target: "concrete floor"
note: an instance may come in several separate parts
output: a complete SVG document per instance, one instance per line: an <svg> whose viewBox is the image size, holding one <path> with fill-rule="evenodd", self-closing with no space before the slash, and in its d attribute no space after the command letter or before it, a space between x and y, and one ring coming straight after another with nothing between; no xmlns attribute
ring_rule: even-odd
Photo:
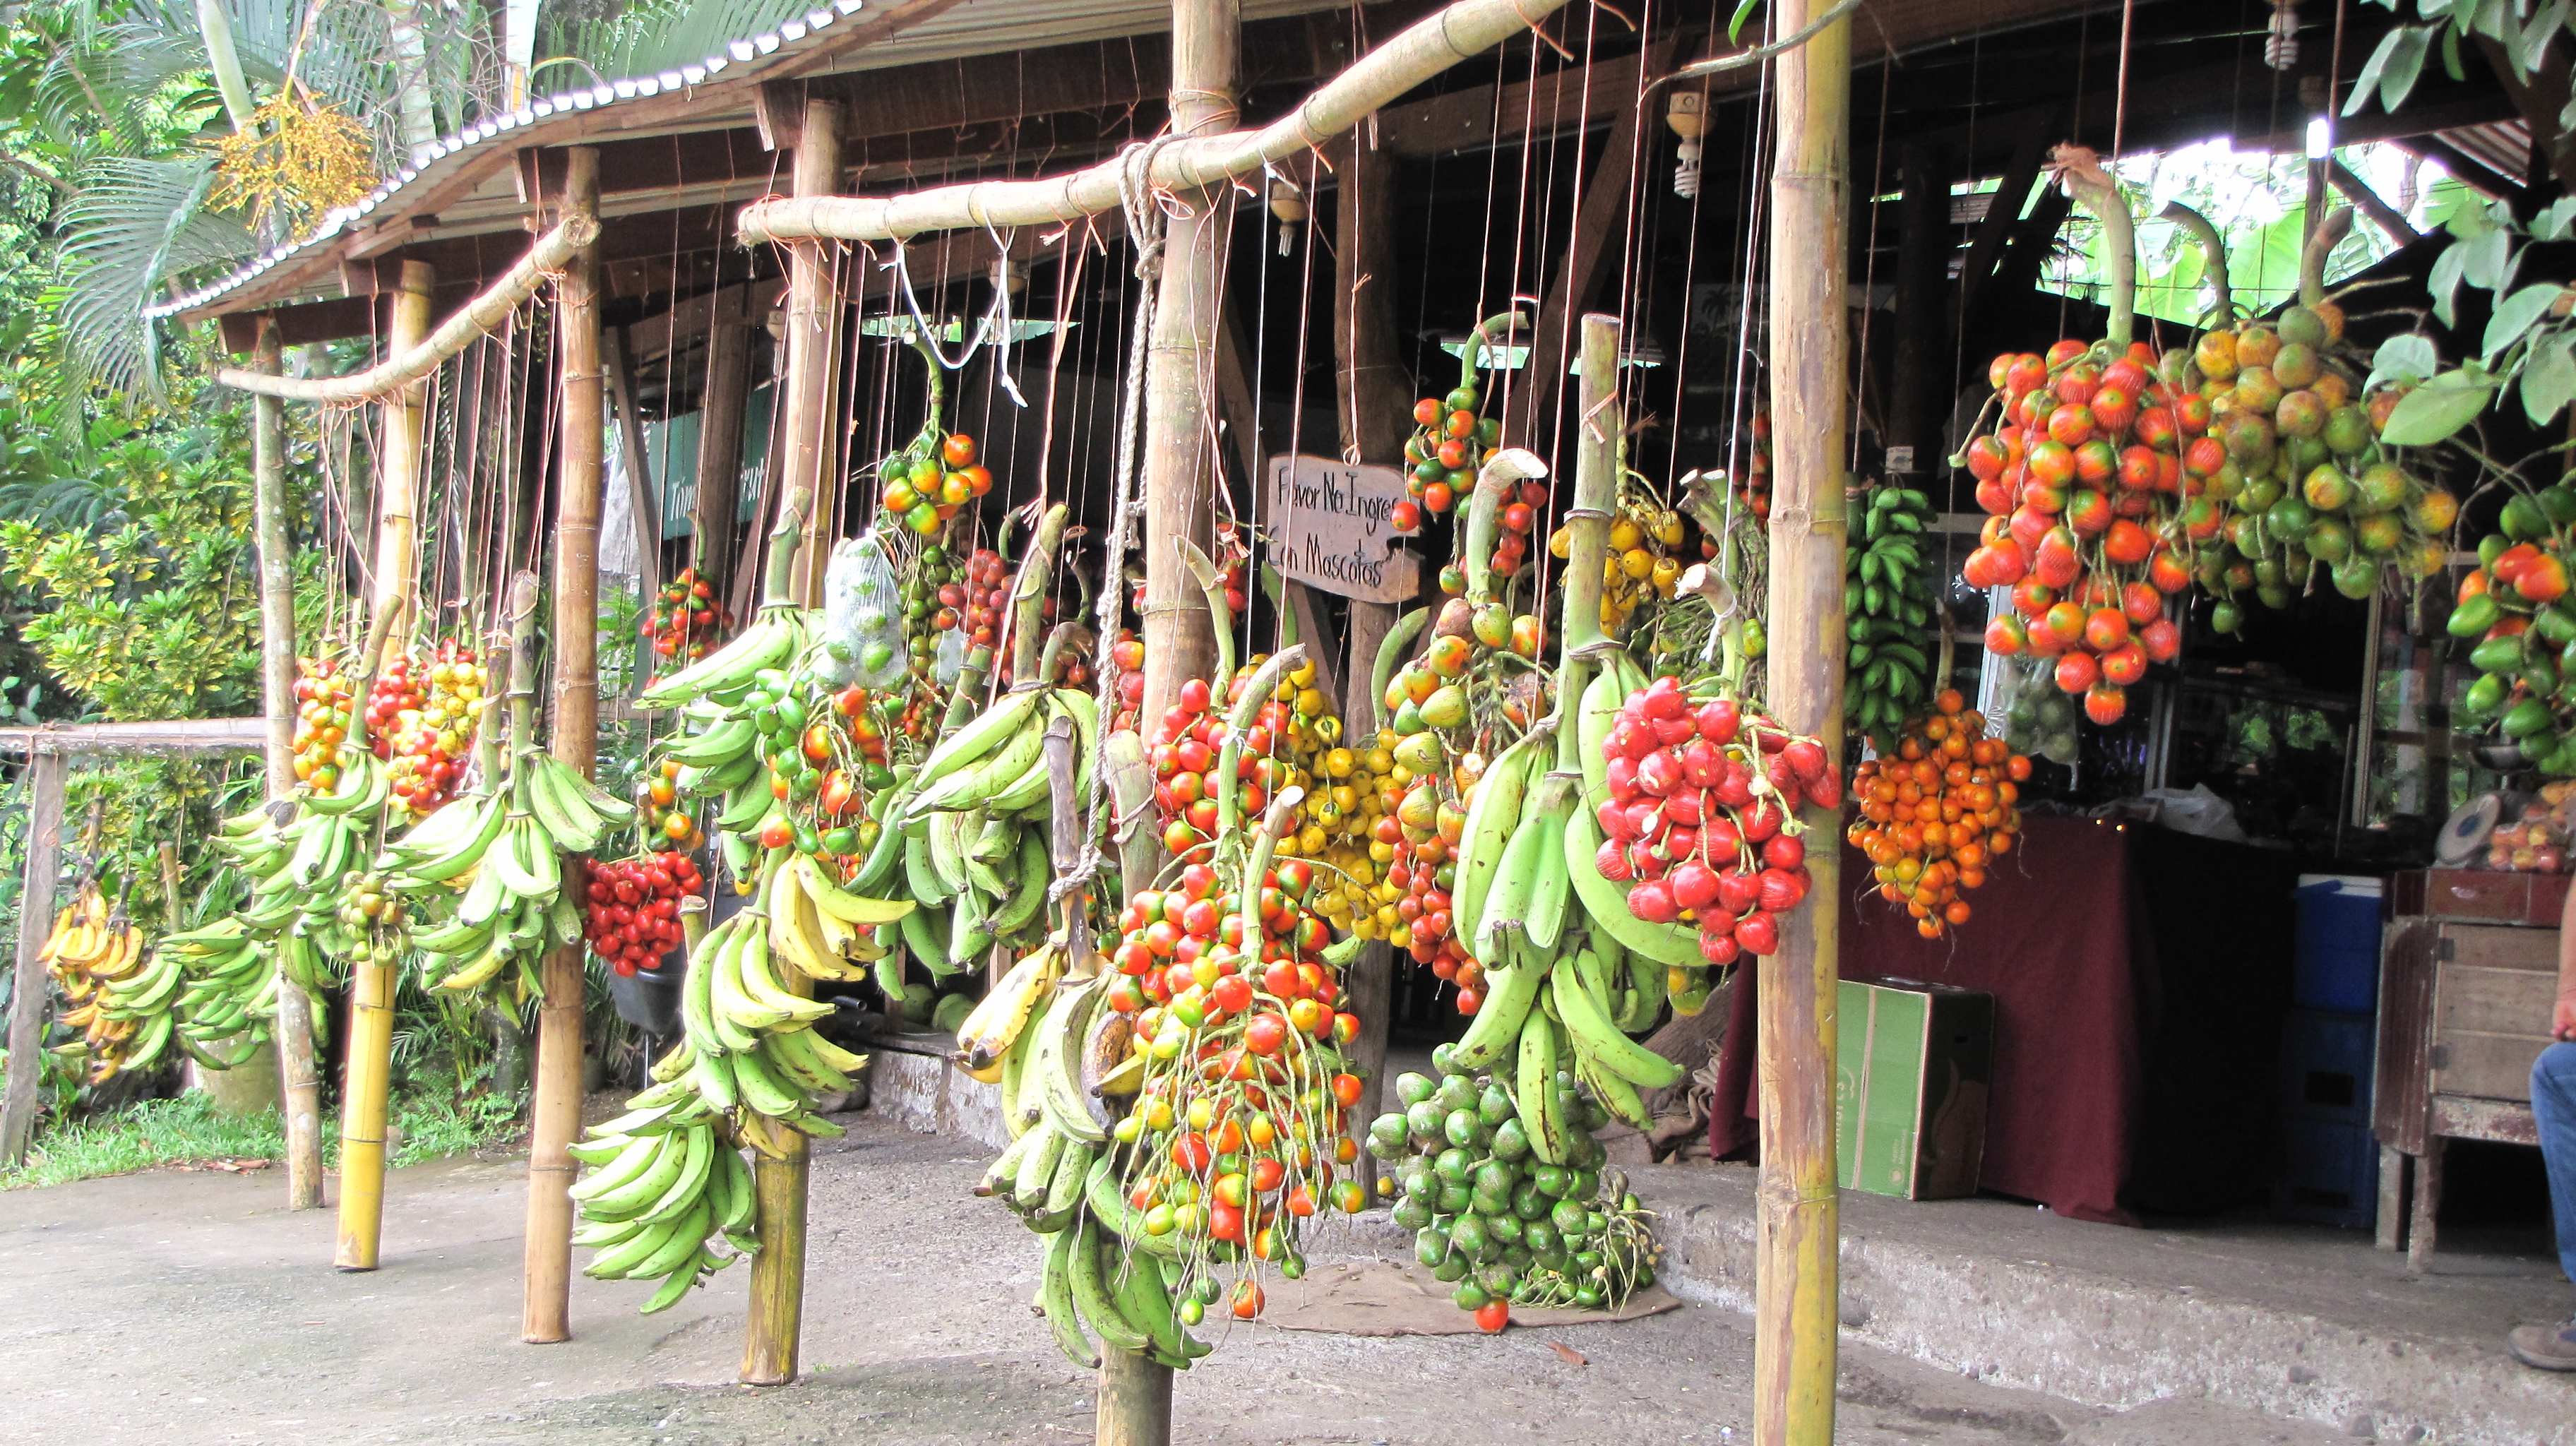
<svg viewBox="0 0 2576 1446"><path fill-rule="evenodd" d="M965 1193L984 1162L981 1148L858 1118L848 1140L823 1144L816 1166L803 1382L767 1392L736 1386L745 1277L738 1269L662 1317L638 1317L643 1288L575 1281L575 1341L535 1348L517 1343L523 1169L518 1161L455 1161L399 1172L390 1183L383 1270L350 1276L329 1269L333 1217L283 1212L277 1177L165 1172L0 1195L0 1438L25 1446L136 1440L182 1446L280 1442L663 1443L962 1443L1085 1440L1091 1432L1091 1379L1064 1362L1027 1308L1040 1256L1034 1238L1002 1210ZM1719 1443L1749 1440L1750 1319L1705 1300L1643 1322L1477 1337L1366 1339L1240 1327L1178 1385L1175 1440L1481 1446L1515 1442ZM2083 1443L2087 1446L2245 1446L2350 1440L2334 1430L2191 1401L2158 1401L2117 1413L1986 1381L1846 1339L1837 1440L1848 1443ZM1568 1345L1589 1363L1575 1367L1550 1346Z"/></svg>

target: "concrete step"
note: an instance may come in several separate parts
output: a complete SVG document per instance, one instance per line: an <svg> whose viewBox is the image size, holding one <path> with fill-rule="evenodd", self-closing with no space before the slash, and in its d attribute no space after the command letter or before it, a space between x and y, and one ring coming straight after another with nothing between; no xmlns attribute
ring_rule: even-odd
<svg viewBox="0 0 2576 1446"><path fill-rule="evenodd" d="M2551 1258L2465 1251L2438 1256L2429 1275L2410 1275L2401 1256L2374 1250L2368 1237L2305 1227L2234 1222L2185 1230L2131 1228L2074 1222L2030 1206L1990 1199L1914 1202L1843 1192L1841 1314L1847 1336L1981 1380L2116 1410L2192 1400L2330 1425L2352 1438L2462 1446L2576 1446L2576 1376L2529 1371L2504 1348L2512 1325L2565 1318L2576 1299ZM1667 1280L1677 1292L1748 1310L1755 1296L1754 1169L1690 1164L1631 1170L1632 1188L1664 1216Z"/></svg>

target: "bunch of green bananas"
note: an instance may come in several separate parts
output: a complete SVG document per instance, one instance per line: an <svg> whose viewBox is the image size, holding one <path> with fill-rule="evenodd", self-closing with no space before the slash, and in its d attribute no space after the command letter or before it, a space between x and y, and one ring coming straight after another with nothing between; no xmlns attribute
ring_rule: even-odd
<svg viewBox="0 0 2576 1446"><path fill-rule="evenodd" d="M429 815L376 860L391 895L422 901L432 917L414 936L425 981L458 992L482 986L516 961L519 980L530 994L538 988L539 962L549 949L580 941L581 922L577 900L563 889L562 856L593 852L610 830L632 824L635 806L596 787L583 774L540 749L519 749L505 791L488 777L475 793Z"/></svg>
<svg viewBox="0 0 2576 1446"><path fill-rule="evenodd" d="M928 755L888 813L897 841L879 844L881 853L899 849L906 889L924 907L947 904L949 917L943 932L924 914L907 923L905 944L934 974L979 967L996 942L1019 944L1044 926L1045 904L1053 878L1047 832L1052 780L1042 746L1047 727L1059 714L1073 721L1077 798L1089 787L1098 719L1096 698L1071 688L1037 688L1006 693L982 714L961 726ZM868 887L871 871L863 868L856 882Z"/></svg>
<svg viewBox="0 0 2576 1446"><path fill-rule="evenodd" d="M213 842L250 880L250 899L235 913L249 936L271 949L290 982L311 996L320 994L338 982L339 966L359 940L342 932L336 919L348 880L364 872L390 796L389 778L361 738L342 750L345 760L338 786L331 793L305 792L293 801L290 818L282 824L270 805L224 820Z"/></svg>
<svg viewBox="0 0 2576 1446"><path fill-rule="evenodd" d="M678 672L653 682L638 695L638 705L647 709L677 707L705 697L723 705L737 703L756 685L757 675L766 670L783 670L802 654L812 640L812 619L807 611L789 603L769 603L760 609L749 626L723 647Z"/></svg>
<svg viewBox="0 0 2576 1446"><path fill-rule="evenodd" d="M1923 491L1883 484L1873 489L1847 534L1845 603L1848 644L1844 713L1854 731L1891 736L1927 706L1936 689L1934 662L1923 644L1937 625L1942 568L1937 557L1927 566L1924 549L1938 526L1938 514Z"/></svg>
<svg viewBox="0 0 2576 1446"><path fill-rule="evenodd" d="M976 1196L1003 1199L1035 1230L1051 1237L1036 1305L1067 1358L1088 1369L1100 1364L1092 1338L1181 1370L1213 1348L1187 1334L1221 1292L1213 1276L1189 1284L1175 1235L1153 1236L1138 1228L1121 1188L1124 1148L1114 1142L1096 1098L1134 1087L1142 1065L1130 1052L1129 1016L1104 1008L1105 977L1096 955L1085 977L1067 982L1054 976L1053 941L1013 983L992 1018L978 1021L977 1044L960 1046L998 1061L1005 1121L1015 1138L974 1189Z"/></svg>
<svg viewBox="0 0 2576 1446"><path fill-rule="evenodd" d="M660 755L683 765L674 783L680 796L692 802L717 802L714 828L737 879L747 878L756 853L751 851L751 838L774 805L773 778L760 745L762 736L748 710L702 698L687 705L682 712L692 731L662 746Z"/></svg>
<svg viewBox="0 0 2576 1446"><path fill-rule="evenodd" d="M202 1065L217 1070L238 1067L264 1047L270 1036L277 1003L277 979L270 948L253 938L236 915L203 927L163 936L155 945L156 954L174 958L186 977L176 1001L181 1047Z"/></svg>
<svg viewBox="0 0 2576 1446"><path fill-rule="evenodd" d="M663 1283L641 1308L644 1315L666 1310L719 1269L758 1251L751 1166L723 1128L724 1122L688 1083L676 1077L656 1084L631 1100L629 1114L590 1128L585 1141L569 1148L574 1158L593 1168L569 1190L584 1222L573 1243L599 1251L583 1272L594 1279L659 1279ZM735 1253L719 1254L709 1246L720 1236Z"/></svg>
<svg viewBox="0 0 2576 1446"><path fill-rule="evenodd" d="M820 930L825 908L851 896L821 893L812 870L791 868L787 850L777 850L753 903L703 935L692 952L682 998L686 1037L671 1057L710 1109L763 1116L811 1135L837 1135L842 1132L811 1111L812 1096L849 1089L849 1074L864 1062L815 1035L811 1024L833 1012L834 1006L800 996L778 973L781 964L806 979L844 979L847 971L827 957L829 935L803 938L808 927ZM909 905L855 899L856 911L877 922ZM780 914L787 914L790 947L772 948ZM846 913L829 916L849 924Z"/></svg>
<svg viewBox="0 0 2576 1446"><path fill-rule="evenodd" d="M1534 1011L1524 1021L1515 1068L1468 1067L1454 1048L1434 1053L1440 1079L1408 1072L1394 1081L1401 1110L1381 1116L1370 1128L1366 1148L1393 1168L1381 1184L1398 1196L1393 1220L1416 1233L1417 1259L1444 1282L1455 1282L1454 1303L1474 1312L1499 1299L1528 1306L1617 1310L1633 1291L1652 1285L1658 1250L1646 1214L1588 1132L1607 1122L1608 1111L1576 1093L1578 1072L1557 1067L1553 1021Z"/></svg>

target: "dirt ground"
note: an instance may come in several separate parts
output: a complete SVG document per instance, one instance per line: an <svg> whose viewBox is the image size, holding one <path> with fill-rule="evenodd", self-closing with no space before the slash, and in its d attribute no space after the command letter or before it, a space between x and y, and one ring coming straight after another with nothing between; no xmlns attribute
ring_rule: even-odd
<svg viewBox="0 0 2576 1446"><path fill-rule="evenodd" d="M157 1173L0 1195L0 1438L20 1446L133 1441L185 1446L299 1442L565 1443L569 1446L755 1446L844 1441L899 1446L1088 1440L1092 1380L1064 1360L1028 1307L1040 1262L1037 1241L1006 1211L966 1193L984 1162L974 1146L852 1117L852 1136L817 1151L802 1381L768 1392L737 1386L745 1272L733 1270L666 1315L639 1317L644 1287L575 1281L573 1342L536 1348L517 1341L524 1170L518 1161L455 1161L398 1172L389 1183L382 1270L356 1275L331 1270L332 1214L284 1212L275 1174ZM1554 1442L1653 1446L1750 1440L1750 1318L1694 1303L1646 1321L1477 1337L1364 1339L1240 1326L1176 1386L1175 1440L1421 1446ZM1840 1390L1838 1441L2196 1446L2334 1442L2331 1431L2187 1403L2162 1403L2120 1416L1981 1383L1847 1343Z"/></svg>

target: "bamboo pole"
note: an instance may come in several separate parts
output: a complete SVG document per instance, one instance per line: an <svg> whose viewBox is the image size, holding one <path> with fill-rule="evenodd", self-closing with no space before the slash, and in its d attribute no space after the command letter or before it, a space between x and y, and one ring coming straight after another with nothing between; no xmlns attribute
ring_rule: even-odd
<svg viewBox="0 0 2576 1446"><path fill-rule="evenodd" d="M631 347L624 326L602 333L609 363L607 371L620 432L621 456L630 502L629 510L637 558L639 597L642 610L649 614L661 585L660 571L662 531L659 491L647 453L641 418L636 406ZM638 669L633 686L642 687L644 669Z"/></svg>
<svg viewBox="0 0 2576 1446"><path fill-rule="evenodd" d="M10 1061L37 1061L40 1055L50 1002L50 979L40 952L54 922L63 817L66 760L59 752L30 750L31 800L7 1043ZM0 1101L0 1161L14 1167L24 1162L32 1134L42 1074L42 1067L9 1069Z"/></svg>
<svg viewBox="0 0 2576 1446"><path fill-rule="evenodd" d="M1847 204L1850 20L1833 21L1779 60L1770 295L1775 472L1770 548L1771 638L1768 703L1784 727L1823 738L1827 758L1841 757L1844 621ZM1779 950L1758 963L1761 1174L1758 1190L1754 1434L1755 1446L1829 1446L1833 1435L1838 1317L1838 1211L1835 1141L1838 859L1835 815L1809 806L1801 814L1824 843L1810 853L1812 905L1784 915ZM1808 23L1820 0L1784 0L1771 16L1774 30L1789 34Z"/></svg>
<svg viewBox="0 0 2576 1446"><path fill-rule="evenodd" d="M1212 622L1183 551L1184 542L1206 552L1212 541L1212 495L1220 473L1208 404L1213 395L1222 300L1222 274L1233 203L1230 189L1183 189L1175 195L1179 211L1168 219L1146 362L1141 494L1146 504L1143 718L1159 718L1173 704L1185 679L1207 676L1216 656ZM1171 134L1186 138L1223 132L1236 118L1241 29L1234 0L1173 0Z"/></svg>
<svg viewBox="0 0 2576 1446"><path fill-rule="evenodd" d="M818 243L791 247L783 404L773 438L783 438L782 513L769 541L772 586L776 581L779 548L794 550L788 576L795 600L806 607L819 604L835 508L823 490L839 456L830 408L842 337L843 300L831 252ZM799 1372L811 1143L801 1131L777 1125L768 1131L778 1150L754 1152L755 1224L761 1246L752 1263L743 1361L737 1378L752 1386L792 1384ZM803 108L792 179L798 195L826 194L839 183L841 106L837 102L809 97Z"/></svg>
<svg viewBox="0 0 2576 1446"><path fill-rule="evenodd" d="M373 1270L378 1266L382 1223L386 1125L395 998L395 965L369 962L353 966L342 1115L341 1183L335 1263L342 1270ZM389 394L382 403L382 431L377 458L377 544L373 568L373 621L368 637L377 654L360 660L366 676L373 677L383 651L400 647L401 628L412 609L416 584L417 514L424 418L423 400L415 387ZM434 270L425 262L405 261L393 305L387 350L398 357L416 349L427 331Z"/></svg>
<svg viewBox="0 0 2576 1446"><path fill-rule="evenodd" d="M794 580L796 602L805 607L819 605L838 498L824 493L827 478L837 476L837 435L829 404L836 386L844 307L832 247L806 242L790 247L782 432L773 432L773 447L784 441L783 497L801 507L805 530ZM839 183L841 104L810 96L805 103L794 157L793 184L797 196L828 195Z"/></svg>
<svg viewBox="0 0 2576 1446"><path fill-rule="evenodd" d="M424 310L422 328L409 340L390 347L387 359L367 371L331 378L288 378L235 367L216 367L212 378L222 385L259 395L314 402L356 402L379 400L422 379L477 338L498 327L573 255L595 241L600 225L592 212L586 211L567 217L532 247L529 254L431 333ZM404 262L406 277L410 267L426 263Z"/></svg>
<svg viewBox="0 0 2576 1446"><path fill-rule="evenodd" d="M599 264L597 248L585 248L567 261L557 288L556 323L560 432L552 622L553 710L550 750L555 758L585 775L592 773L596 753L598 577L597 553L604 471L605 423ZM578 1168L568 1152L580 1128L584 1047L585 945L577 942L551 950L542 963L536 1084L533 1104L523 1274L523 1342L548 1343L567 1340L573 1208L568 1192ZM598 151L590 147L569 148L562 206L576 214L590 214L598 203Z"/></svg>
<svg viewBox="0 0 2576 1446"><path fill-rule="evenodd" d="M267 727L265 751L267 796L274 803L291 797L296 789L292 750L296 641L291 541L287 512L283 403L277 397L253 395L253 451L255 539L259 562L263 709ZM323 1204L323 1172L320 1125L320 1081L313 1036L310 998L279 969L274 1036L279 1059L289 1209L319 1209ZM278 374L282 365L282 347L275 319L263 317L259 324L253 367L263 374Z"/></svg>
<svg viewBox="0 0 2576 1446"><path fill-rule="evenodd" d="M1205 87L1190 83L1182 13L1218 0L1178 0L1173 48L1175 83L1172 134L1189 138L1156 154L1149 177L1156 186L1186 194L1252 173L1266 164L1325 145L1377 109L1456 64L1526 32L1568 0L1459 0L1395 35L1263 130L1214 134L1184 121L1182 106L1203 107ZM743 210L738 225L743 244L811 239L879 240L968 227L1061 224L1119 209L1122 160L1112 160L1065 176L1018 182L978 182L935 188L889 199L806 194L754 203ZM1230 86L1222 108L1231 117ZM1231 25L1236 6L1222 6Z"/></svg>

